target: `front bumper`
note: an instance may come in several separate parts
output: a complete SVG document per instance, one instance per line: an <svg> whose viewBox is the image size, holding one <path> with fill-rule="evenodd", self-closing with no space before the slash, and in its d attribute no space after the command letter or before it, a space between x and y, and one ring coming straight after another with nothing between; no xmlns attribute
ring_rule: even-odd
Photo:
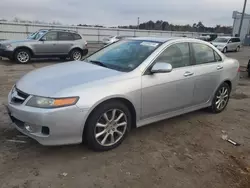
<svg viewBox="0 0 250 188"><path fill-rule="evenodd" d="M73 106L59 108L53 109L46 109L30 107L25 105L29 98L22 104L13 104L11 101L11 94L9 94L8 99L8 107L9 115L13 122L17 130L30 137L34 139L43 145L57 145L76 144L82 142L82 135L85 121L87 117L87 111L81 109L75 105ZM28 124L32 129L26 129Z"/></svg>
<svg viewBox="0 0 250 188"><path fill-rule="evenodd" d="M4 49L0 49L0 57L12 58L14 53L13 51L9 51Z"/></svg>

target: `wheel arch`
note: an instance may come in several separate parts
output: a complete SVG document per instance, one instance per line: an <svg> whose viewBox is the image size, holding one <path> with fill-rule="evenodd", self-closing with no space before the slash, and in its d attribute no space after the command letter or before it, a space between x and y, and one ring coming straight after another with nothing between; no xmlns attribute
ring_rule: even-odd
<svg viewBox="0 0 250 188"><path fill-rule="evenodd" d="M88 121L91 115L97 107L111 101L119 101L126 105L131 113L132 121L132 127L130 128L136 128L137 113L135 107L135 105L127 98L123 96L113 96L113 97L102 99L104 100L101 100L91 107L91 108L87 114L84 122L83 123L83 127L82 134L84 137L85 129L85 125Z"/></svg>
<svg viewBox="0 0 250 188"><path fill-rule="evenodd" d="M13 57L15 57L16 52L21 49L25 49L29 51L32 57L34 54L34 53L31 48L30 48L26 46L19 46L14 50Z"/></svg>

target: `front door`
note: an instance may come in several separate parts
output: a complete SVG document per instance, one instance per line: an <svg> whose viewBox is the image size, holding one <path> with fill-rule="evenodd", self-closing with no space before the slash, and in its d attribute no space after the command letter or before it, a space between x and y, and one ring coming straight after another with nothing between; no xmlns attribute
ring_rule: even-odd
<svg viewBox="0 0 250 188"><path fill-rule="evenodd" d="M47 56L52 55L56 55L58 54L57 43L58 43L57 39L57 32L55 31L50 31L42 37L41 41L39 41L35 44L33 46L34 51L35 55L43 55Z"/></svg>
<svg viewBox="0 0 250 188"><path fill-rule="evenodd" d="M173 68L172 72L166 73L147 74L142 76L142 114L141 119L143 119L178 110L192 105L194 86L194 75L192 63L191 61L189 43L178 43L172 45L164 50L156 59L153 64L157 62L163 62L170 63Z"/></svg>
<svg viewBox="0 0 250 188"><path fill-rule="evenodd" d="M193 43L191 44L196 64L194 67L195 79L194 99L193 102L194 105L204 104L208 102L210 100L221 81L221 73L223 70L223 65L222 60L219 54L210 47L205 44L197 43Z"/></svg>

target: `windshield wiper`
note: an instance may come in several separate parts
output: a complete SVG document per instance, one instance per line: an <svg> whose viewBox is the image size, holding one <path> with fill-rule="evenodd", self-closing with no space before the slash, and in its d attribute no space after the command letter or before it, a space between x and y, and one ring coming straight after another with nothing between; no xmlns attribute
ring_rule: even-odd
<svg viewBox="0 0 250 188"><path fill-rule="evenodd" d="M93 63L94 64L99 65L103 67L108 67L103 63L99 61L91 60L89 62Z"/></svg>

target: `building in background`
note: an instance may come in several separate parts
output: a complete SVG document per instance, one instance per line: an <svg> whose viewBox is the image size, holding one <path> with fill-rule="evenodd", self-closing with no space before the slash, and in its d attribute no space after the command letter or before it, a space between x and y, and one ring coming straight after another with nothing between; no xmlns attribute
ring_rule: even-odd
<svg viewBox="0 0 250 188"><path fill-rule="evenodd" d="M241 31L240 36L239 36L242 42L244 43L246 38L247 37L245 36L250 34L250 15L245 13L244 18ZM234 19L233 26L233 36L237 35L239 31L240 24L242 13L235 11L234 10L232 18Z"/></svg>

